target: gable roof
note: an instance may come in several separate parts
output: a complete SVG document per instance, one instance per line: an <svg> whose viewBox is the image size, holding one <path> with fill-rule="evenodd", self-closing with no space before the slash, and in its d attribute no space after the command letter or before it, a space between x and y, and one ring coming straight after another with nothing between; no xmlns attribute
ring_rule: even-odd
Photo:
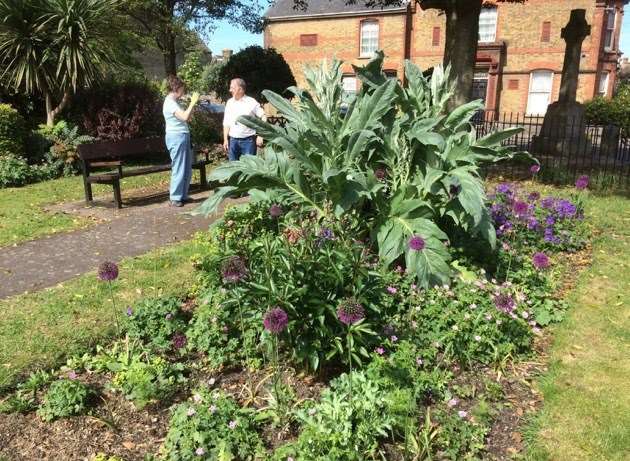
<svg viewBox="0 0 630 461"><path fill-rule="evenodd" d="M363 2L360 1L355 4L347 5L345 0L307 0L308 5L306 10L294 8L295 0L276 0L274 4L270 7L265 15L268 20L284 20L313 18L331 16L347 16L405 12L407 7L406 2L400 6L388 6L383 8L377 7L370 8L365 6Z"/></svg>

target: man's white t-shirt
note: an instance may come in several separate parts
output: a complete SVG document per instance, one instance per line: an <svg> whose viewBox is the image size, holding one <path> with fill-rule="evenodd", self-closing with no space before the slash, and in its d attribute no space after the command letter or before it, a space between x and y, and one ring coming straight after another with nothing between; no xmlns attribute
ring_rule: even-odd
<svg viewBox="0 0 630 461"><path fill-rule="evenodd" d="M264 114L264 110L254 98L244 95L241 99L237 100L233 97L228 100L225 107L223 126L225 127L229 127L229 136L235 138L244 138L256 135L256 131L236 121L241 116L254 116L261 118Z"/></svg>

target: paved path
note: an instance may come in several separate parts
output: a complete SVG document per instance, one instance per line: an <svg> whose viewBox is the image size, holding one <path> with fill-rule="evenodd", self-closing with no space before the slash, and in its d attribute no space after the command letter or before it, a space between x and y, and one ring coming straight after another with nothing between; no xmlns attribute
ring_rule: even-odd
<svg viewBox="0 0 630 461"><path fill-rule="evenodd" d="M191 194L194 201L182 208L170 207L164 194L139 200L126 200L129 206L120 210L112 209L111 205L87 208L80 203L53 206L53 211L77 214L90 215L100 220L99 224L90 228L53 235L13 246L0 248L0 299L26 292L37 291L96 269L101 262L108 260L117 262L124 258L143 254L153 249L187 239L195 232L207 228L213 219L187 214L211 193L206 191Z"/></svg>

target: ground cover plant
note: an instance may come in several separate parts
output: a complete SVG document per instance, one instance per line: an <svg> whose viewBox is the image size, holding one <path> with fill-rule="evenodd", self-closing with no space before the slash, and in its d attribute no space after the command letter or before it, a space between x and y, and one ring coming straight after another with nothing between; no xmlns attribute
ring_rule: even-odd
<svg viewBox="0 0 630 461"><path fill-rule="evenodd" d="M193 259L196 275L189 299L161 296L102 306L104 313L116 308L123 330L115 342L69 358L66 366L41 372L6 394L0 426L8 429L65 423L73 433L90 433L91 445L73 449L87 457L99 452L128 459L289 460L360 460L489 459L508 456L524 405L536 398L525 383L533 377L519 374L544 338L544 328L563 319L567 312L560 287L565 259L580 253L588 242L586 199L587 178L581 178L574 197L537 198L515 184L500 184L485 191L477 170L480 161L512 156L499 145L504 134L490 135L482 144L473 144L468 121L478 106L473 103L444 117L442 103L451 92L440 70L428 81L417 69L406 90L382 76L379 57L360 72L365 88L343 118L336 119L335 96L342 86L339 70L310 74L320 92L312 96L297 88L298 108L282 132L260 125L269 143L265 155L219 167L215 177L227 183L204 207L209 212L227 195L248 190L250 203L228 209L219 223L197 240L200 248ZM102 402L90 408L91 415L67 417L47 424L32 409L44 405L54 383L66 379L71 371L73 378L98 390ZM25 451L15 435L9 445ZM119 435L105 438L111 424ZM346 159L357 142L354 160ZM322 129L307 129L311 121ZM127 277L124 267L117 277Z"/></svg>

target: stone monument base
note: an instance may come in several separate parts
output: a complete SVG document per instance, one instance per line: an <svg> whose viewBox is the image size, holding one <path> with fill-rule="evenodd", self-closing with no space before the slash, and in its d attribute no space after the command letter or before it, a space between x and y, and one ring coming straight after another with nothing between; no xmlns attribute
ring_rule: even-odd
<svg viewBox="0 0 630 461"><path fill-rule="evenodd" d="M592 146L586 134L585 110L583 105L575 101L554 102L549 106L543 122L542 128L539 134L532 139L532 148L533 152L551 155L574 155L589 152Z"/></svg>

